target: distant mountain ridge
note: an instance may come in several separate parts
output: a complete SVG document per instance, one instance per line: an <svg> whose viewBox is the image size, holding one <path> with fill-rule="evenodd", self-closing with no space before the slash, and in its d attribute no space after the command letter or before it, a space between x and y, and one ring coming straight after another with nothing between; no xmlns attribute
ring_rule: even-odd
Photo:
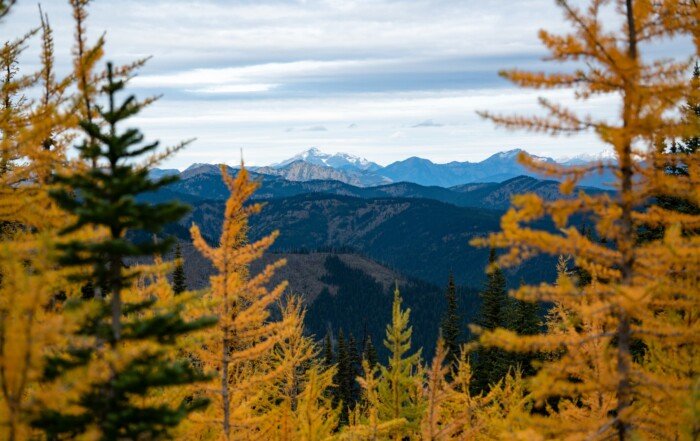
<svg viewBox="0 0 700 441"><path fill-rule="evenodd" d="M359 187L373 187L392 183L407 182L428 186L437 186L446 188L473 183L491 182L498 183L520 176L538 176L517 162L517 158L523 149L515 149L497 153L480 162L452 162L439 164L423 158L413 157L392 163L384 167L366 159L343 153L330 154L322 152L317 148L312 148L277 164L259 167L249 167L253 171L265 175L281 177L287 180L303 182L319 180L333 180ZM614 161L614 153L606 151L594 155L584 154L557 161L548 157L533 157L545 163L558 164L568 166L578 166L597 161ZM589 176L580 183L585 186L607 188L614 178L608 171L607 174ZM218 172L218 167L211 164L193 164L181 173L181 177L186 178L199 174ZM154 170L154 176L173 173L173 170Z"/></svg>
<svg viewBox="0 0 700 441"><path fill-rule="evenodd" d="M541 180L527 176L520 176L501 182L492 182L465 184L448 188L437 186L425 186L409 182L400 182L368 187L357 186L333 179L302 181L292 181L280 176L262 174L257 171L251 173L251 178L261 183L253 198L257 200L268 200L310 194L324 194L340 196L351 196L365 199L376 198L393 198L430 199L462 207L475 207L500 210L508 209L512 196L529 192L534 192L546 200L552 200L564 197L559 191L559 183L551 180ZM181 180L169 186L167 191L183 195L183 199L194 198L213 200L225 200L229 193L220 176L219 169L212 167L211 172L191 173L184 172ZM599 193L605 190L592 187L581 187L589 194ZM237 169L230 169L229 173L236 173Z"/></svg>
<svg viewBox="0 0 700 441"><path fill-rule="evenodd" d="M353 168L340 169L329 166L321 165L300 160L297 160L280 167L259 167L255 169L256 173L275 176L280 176L291 181L334 180L357 186L367 187L379 185L392 182L389 178L372 172Z"/></svg>

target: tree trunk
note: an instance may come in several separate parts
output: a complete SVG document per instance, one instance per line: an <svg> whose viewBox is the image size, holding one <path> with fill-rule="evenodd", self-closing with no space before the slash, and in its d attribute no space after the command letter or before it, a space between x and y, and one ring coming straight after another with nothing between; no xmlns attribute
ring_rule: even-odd
<svg viewBox="0 0 700 441"><path fill-rule="evenodd" d="M621 235L618 241L618 247L622 257L621 271L623 287L630 286L633 281L635 231L633 226L632 213L634 207L633 190L632 138L629 133L630 123L635 120L636 112L634 105L634 86L636 79L628 79L623 101L623 141L619 154L619 164L621 175L621 184L620 193L622 214L621 215ZM632 401L630 376L631 372L631 337L630 318L624 308L620 308L618 326L616 331L618 355L617 366L618 381L617 388L616 427L618 439L622 441L629 439L630 435L630 424L624 414L630 406ZM628 33L628 57L636 62L637 56L637 40L633 7L633 0L626 0L626 9Z"/></svg>
<svg viewBox="0 0 700 441"><path fill-rule="evenodd" d="M228 379L230 358L229 356L230 346L229 331L226 325L223 330L224 334L222 345L222 365L221 386L223 413L224 413L223 420L223 428L226 440L230 440L230 398L228 384Z"/></svg>

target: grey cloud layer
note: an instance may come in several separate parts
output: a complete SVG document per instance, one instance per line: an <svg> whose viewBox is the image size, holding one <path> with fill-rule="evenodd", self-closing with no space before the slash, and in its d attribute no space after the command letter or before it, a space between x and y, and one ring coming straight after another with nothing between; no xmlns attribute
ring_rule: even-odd
<svg viewBox="0 0 700 441"><path fill-rule="evenodd" d="M535 36L540 27L562 32L565 28L553 0L298 0L199 1L171 0L94 0L89 25L93 37L106 30L109 58L119 62L150 55L155 56L131 85L141 95L161 93L165 96L139 118L149 136L169 141L196 136L199 141L168 165L181 167L192 161L237 161L242 146L250 164L274 162L315 144L330 152L343 150L382 162L417 154L439 161L457 159L480 159L500 149L529 146L535 153L557 155L552 149L595 151L602 149L591 137L557 142L535 135L522 136L496 130L473 115L476 108L531 111L536 106L535 94L513 90L495 73L503 67L542 68L542 49ZM52 0L42 5L55 27L59 60L66 60L70 52L72 26L66 0ZM2 28L16 36L36 23L38 17L35 4L23 1ZM36 60L36 49L29 51L26 62ZM604 109L614 108L614 103L606 102ZM65 61L58 68L69 69Z"/></svg>

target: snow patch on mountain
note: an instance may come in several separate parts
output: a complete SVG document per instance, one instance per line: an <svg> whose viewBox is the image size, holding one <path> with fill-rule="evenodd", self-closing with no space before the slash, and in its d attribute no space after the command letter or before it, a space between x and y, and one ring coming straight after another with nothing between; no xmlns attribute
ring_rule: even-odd
<svg viewBox="0 0 700 441"><path fill-rule="evenodd" d="M333 154L325 153L316 147L313 147L290 158L281 162L272 165L273 168L281 168L298 161L302 161L313 164L330 167L343 170L348 169L353 169L361 171L375 171L381 169L381 166L364 158L345 153L337 153Z"/></svg>
<svg viewBox="0 0 700 441"><path fill-rule="evenodd" d="M616 160L616 152L612 149L604 149L603 151L595 153L586 153L573 156L568 156L562 157L557 160L558 163L566 165L579 165L597 161L610 162Z"/></svg>

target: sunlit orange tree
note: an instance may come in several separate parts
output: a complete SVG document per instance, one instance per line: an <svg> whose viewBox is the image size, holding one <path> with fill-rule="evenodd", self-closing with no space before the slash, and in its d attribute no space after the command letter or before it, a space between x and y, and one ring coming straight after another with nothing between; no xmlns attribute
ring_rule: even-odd
<svg viewBox="0 0 700 441"><path fill-rule="evenodd" d="M572 68L558 72L504 71L502 75L520 87L570 90L579 102L607 95L618 101L617 113L612 119L593 112L585 114L544 97L539 100L545 114L536 116L506 116L485 112L481 114L502 126L559 135L592 132L615 151L615 160L568 168L542 163L521 154L521 162L541 173L559 178L563 194L576 193L577 197L549 202L533 194L518 196L501 221L502 231L474 243L510 249L500 258L500 264L512 266L539 254L572 256L575 265L591 275L592 282L584 286L564 275L556 285L523 286L514 293L519 299L555 302L570 323L571 331L521 337L501 329L482 334L481 343L510 350L543 351L561 354L546 362L532 382L533 393L545 410L535 426L543 436L555 438L592 439L651 437L661 439L697 438L699 432L697 368L700 364L696 349L700 339L699 302L700 238L690 233L700 225L700 216L669 210L653 203L655 196L681 197L696 204L700 201L700 165L698 153L682 156L655 148L655 140L683 137L699 133L698 121L682 117L678 110L685 99L698 99L686 76L698 52L700 8L694 0L589 0L582 9L565 0L556 1L572 30L561 36L542 30L539 35L554 62L571 64ZM696 50L683 59L654 58L648 48L672 37L676 42L693 39ZM614 193L589 194L575 186L583 177L606 169L612 171ZM571 219L575 215L586 217L596 226L593 239L582 234ZM664 228L664 237L643 243L637 237L641 227ZM586 399L593 391L612 400L603 414L592 411L603 403L590 403ZM657 164L682 163L688 174L671 174ZM533 221L550 217L556 229L545 231L532 226ZM596 375L592 375L590 357L582 356L583 349L596 346ZM615 14L615 28L603 23L602 15ZM633 344L645 348L642 354L633 358Z"/></svg>
<svg viewBox="0 0 700 441"><path fill-rule="evenodd" d="M211 387L212 397L215 403L207 417L192 429L191 439L212 437L223 439L255 439L267 424L268 408L260 405L261 399L267 395L266 386L278 378L287 366L274 357L275 348L296 328L298 314L286 314L280 322L270 319L271 310L286 289L286 282L267 288L276 270L285 264L284 259L268 265L258 275L250 276L249 265L261 257L278 235L277 231L253 243L248 240L248 218L262 209L261 203L246 203L259 185L250 180L248 171L242 166L235 177L229 176L223 164L221 170L223 180L230 192L225 208L221 235L217 248L209 245L195 224L190 228L195 248L212 262L216 272L210 277L211 289L206 295L219 320L219 325L197 354L207 368L217 372L216 386Z"/></svg>
<svg viewBox="0 0 700 441"><path fill-rule="evenodd" d="M72 84L71 75L58 79L55 72L53 33L47 17L39 11L38 27L17 38L1 42L0 55L0 439L27 439L31 432L29 420L36 407L38 390L37 383L43 369L46 350L63 343L70 320L58 314L57 301L77 288L66 279L66 272L56 266L55 232L71 220L49 198L48 192L52 184L52 175L66 168L66 151L77 123L71 111L71 102L67 89ZM35 71L20 68L20 60L26 48L37 40L40 45L39 68ZM0 28L11 15L12 2L0 2Z"/></svg>

